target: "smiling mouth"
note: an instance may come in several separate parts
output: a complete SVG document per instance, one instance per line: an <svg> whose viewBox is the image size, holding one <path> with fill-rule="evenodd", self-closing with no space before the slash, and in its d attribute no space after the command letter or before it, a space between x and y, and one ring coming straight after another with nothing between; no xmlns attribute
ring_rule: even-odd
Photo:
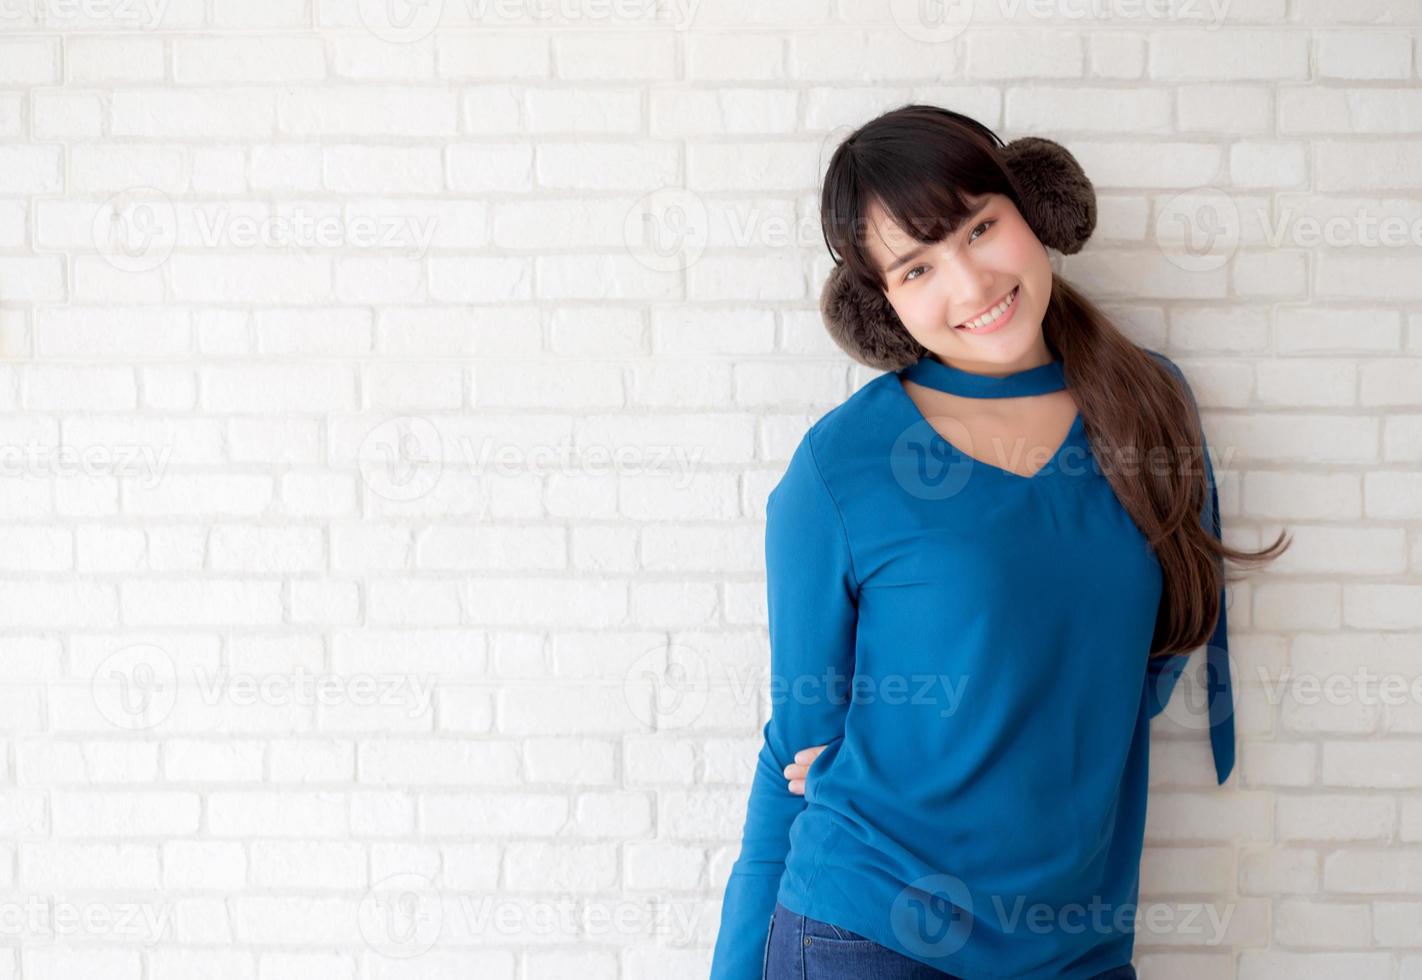
<svg viewBox="0 0 1422 980"><path fill-rule="evenodd" d="M1004 314L1011 306L1016 297L1020 285L1015 287L993 305L983 312L968 320L956 325L955 329L974 329L989 325Z"/></svg>

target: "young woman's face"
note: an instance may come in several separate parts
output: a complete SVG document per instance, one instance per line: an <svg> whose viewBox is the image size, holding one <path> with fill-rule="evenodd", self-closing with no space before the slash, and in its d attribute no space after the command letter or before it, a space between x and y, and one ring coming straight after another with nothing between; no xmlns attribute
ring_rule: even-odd
<svg viewBox="0 0 1422 980"><path fill-rule="evenodd" d="M915 340L947 362L1008 365L1039 356L1045 349L1041 324L1050 295L1052 273L1048 254L1009 197L993 193L972 199L981 208L946 239L925 246L902 230L875 201L868 212L868 250L885 274L887 299Z"/></svg>

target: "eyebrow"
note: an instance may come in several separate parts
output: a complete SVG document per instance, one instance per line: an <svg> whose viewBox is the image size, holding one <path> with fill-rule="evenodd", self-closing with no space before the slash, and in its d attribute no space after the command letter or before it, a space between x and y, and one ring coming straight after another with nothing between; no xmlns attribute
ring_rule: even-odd
<svg viewBox="0 0 1422 980"><path fill-rule="evenodd" d="M891 274L896 270L919 256L930 247L930 244L922 244L911 252L899 258L882 270L885 275ZM966 217L959 228L966 226L987 207L991 200L991 196L984 196L981 200Z"/></svg>

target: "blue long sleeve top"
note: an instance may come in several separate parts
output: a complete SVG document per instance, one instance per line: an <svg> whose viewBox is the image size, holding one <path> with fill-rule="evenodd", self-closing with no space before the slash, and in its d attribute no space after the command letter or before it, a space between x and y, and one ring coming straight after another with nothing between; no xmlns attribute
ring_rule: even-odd
<svg viewBox="0 0 1422 980"><path fill-rule="evenodd" d="M756 762L740 850L725 890L710 980L759 980L774 904L849 930L947 973L968 978L1086 978L1131 961L1147 798L1149 722L1167 703L1190 652L1148 659L1162 594L1162 569L1095 460L1079 413L1052 458L1029 478L975 459L943 439L916 408L898 377L970 397L1018 397L1066 388L1061 360L1004 376L976 375L928 358L869 382L809 428L767 501L765 551L771 660L771 713ZM1224 594L1216 627L1207 645L1208 717L1217 781L1223 784L1235 760ZM783 770L800 748L827 745L810 766L803 796L789 793ZM1209 495L1201 518L1216 537L1221 534L1217 488L1206 450ZM1193 392L1172 360L1150 351L1181 382L1198 417Z"/></svg>

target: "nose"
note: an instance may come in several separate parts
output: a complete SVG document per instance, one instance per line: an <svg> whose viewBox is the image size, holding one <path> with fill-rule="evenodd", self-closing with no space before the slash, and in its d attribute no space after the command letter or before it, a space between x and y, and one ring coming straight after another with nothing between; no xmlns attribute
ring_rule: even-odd
<svg viewBox="0 0 1422 980"><path fill-rule="evenodd" d="M955 325L978 313L996 298L992 293L995 278L991 271L975 263L970 255L966 255L960 250L957 254L940 257L939 262L944 274L937 278L942 294L941 298L951 324Z"/></svg>

